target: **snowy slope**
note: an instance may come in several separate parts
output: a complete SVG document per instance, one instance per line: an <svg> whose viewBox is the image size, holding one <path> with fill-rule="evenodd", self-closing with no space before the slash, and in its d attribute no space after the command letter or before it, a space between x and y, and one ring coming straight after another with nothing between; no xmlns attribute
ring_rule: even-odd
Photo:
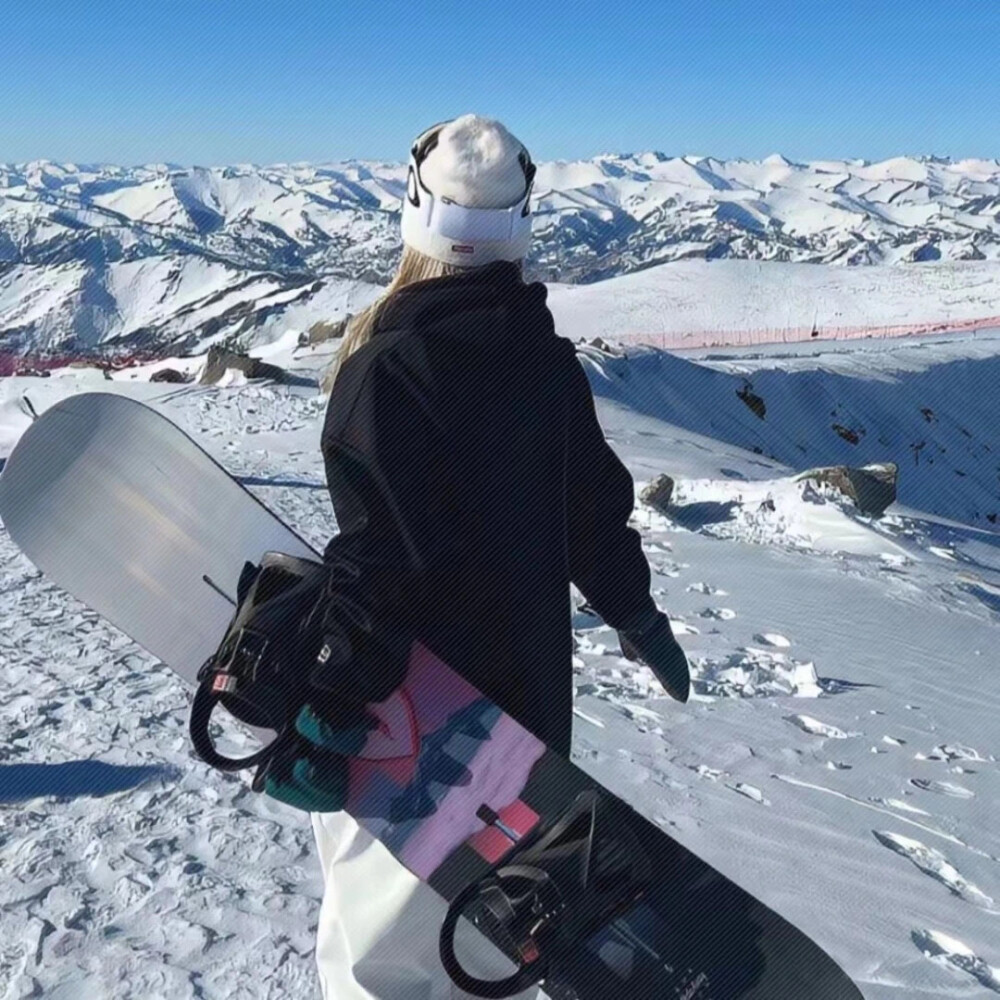
<svg viewBox="0 0 1000 1000"><path fill-rule="evenodd" d="M73 354L82 356L110 348L130 353L204 350L216 340L239 337L245 346L267 342L293 322L299 322L303 329L318 321L333 321L357 310L377 295L378 287L354 280L285 278L275 273L243 270L214 259L190 256L153 256L108 263L95 270L80 262L52 265L22 264L0 271L0 328L6 335L0 342L0 353L17 352Z"/></svg>
<svg viewBox="0 0 1000 1000"><path fill-rule="evenodd" d="M898 465L900 502L979 527L1000 529L1000 420L997 415L996 387L1000 384L1000 329L971 337L953 336L934 339L869 341L853 351L841 344L803 345L791 354L773 349L755 356L741 356L738 347L701 353L699 361L643 346L628 348L627 356L609 357L592 350L587 356L597 394L627 406L630 413L646 415L734 444L797 469L834 464L860 465L891 460ZM748 401L763 406L763 416Z"/></svg>
<svg viewBox="0 0 1000 1000"><path fill-rule="evenodd" d="M0 346L20 350L75 342L80 348L129 337L167 345L180 339L209 340L218 316L203 308L226 289L229 313L247 321L239 329L264 342L248 302L277 283L311 297L320 281L387 282L399 257L399 203L404 189L405 167L398 163L361 162L210 167L77 165L39 162L0 165ZM901 157L874 164L857 161L793 163L777 155L758 162L650 153L602 155L584 161L540 163L534 187L535 242L529 262L532 275L550 281L588 282L687 258L853 264L882 264L969 261L1000 262L1000 162ZM154 261L143 300L151 314L137 318L127 289L133 276L125 265ZM176 274L187 287L208 293L179 321L172 296L156 294ZM782 327L809 328L815 319L812 302L777 323Z"/></svg>
<svg viewBox="0 0 1000 1000"><path fill-rule="evenodd" d="M859 339L1000 326L1000 263L986 262L922 264L918 267L886 266L846 268L789 263L736 261L680 261L586 285L553 285L548 303L567 335L590 339L594 336L672 348L778 343L812 339Z"/></svg>
<svg viewBox="0 0 1000 1000"><path fill-rule="evenodd" d="M1000 993L1000 839L995 804L1000 793L1000 659L1000 533L961 522L968 500L903 466L904 503L875 523L830 494L791 482L791 475L839 448L824 423L804 421L817 394L872 421L894 411L893 447L922 425L950 450L971 439L963 488L987 490L977 476L995 465L997 422L978 409L957 429L970 385L994 385L999 344L969 337L930 341L801 346L794 351L714 352L698 364L643 347L625 360L588 348L583 356L607 435L641 487L663 471L677 478L676 504L666 516L640 504L635 515L653 571L653 587L696 667L695 697L684 707L663 698L650 672L621 658L616 635L587 613L575 615L575 759L649 817L813 935L855 977L868 1000L985 1000ZM304 816L248 792L242 778L214 773L193 759L185 735L187 694L166 670L40 577L0 531L0 714L7 737L0 753L0 997L317 997L312 951L321 885ZM30 420L20 400L26 391L37 410L83 388L110 388L151 401L190 432L269 504L318 544L334 530L318 448L324 401L312 390L252 384L229 388L153 385L124 371L110 384L99 373L66 369L45 380L14 378L0 382L0 457ZM293 351L293 336L274 347L273 359L301 368L322 363L319 353ZM745 378L768 400L762 422L734 394ZM937 425L918 411L932 397ZM943 506L951 519L925 512Z"/></svg>

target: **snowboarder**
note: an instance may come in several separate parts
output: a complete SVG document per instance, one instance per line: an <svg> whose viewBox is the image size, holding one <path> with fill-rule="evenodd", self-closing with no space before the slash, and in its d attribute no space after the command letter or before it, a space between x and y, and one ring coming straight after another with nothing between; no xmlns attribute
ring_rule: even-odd
<svg viewBox="0 0 1000 1000"><path fill-rule="evenodd" d="M328 482L340 530L327 547L326 561L349 569L351 593L362 596L362 626L413 635L550 746L569 756L573 684L570 580L620 636L623 654L646 661L675 699L688 699L688 662L650 594L651 576L638 533L627 525L633 506L633 480L604 438L586 376L570 340L556 335L543 284L523 282L521 267L531 240L530 198L535 169L525 147L496 121L469 114L426 130L412 146L402 213L403 256L386 294L351 321L326 387L332 388L322 439ZM440 966L436 933L446 905L343 812L344 772L330 763L332 753L349 753L366 721L341 715L320 700L303 708L296 727L303 738L300 755L270 769L261 784L275 798L310 810L326 884L318 930L317 959L325 1000L439 1000L461 996ZM395 669L386 642L381 662L337 662L375 690L391 691Z"/></svg>

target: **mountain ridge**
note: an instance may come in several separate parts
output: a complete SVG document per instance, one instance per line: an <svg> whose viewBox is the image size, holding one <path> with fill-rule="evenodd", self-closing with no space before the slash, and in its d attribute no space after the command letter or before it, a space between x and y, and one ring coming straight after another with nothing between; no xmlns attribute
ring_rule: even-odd
<svg viewBox="0 0 1000 1000"><path fill-rule="evenodd" d="M72 164L43 160L0 165L0 351L12 353L66 349L84 353L127 347L197 346L214 338L220 329L219 296L246 319L256 312L257 297L334 286L346 295L349 287L387 283L400 256L399 211L407 167L401 163L356 159L339 162L217 166ZM526 273L542 280L586 284L673 261L733 259L851 265L1000 260L1000 160L897 157L882 161L826 160L798 163L776 153L758 161L645 152L539 163L533 196L535 238ZM201 288L203 305L188 301L182 313L171 287ZM156 275L145 287L135 274Z"/></svg>

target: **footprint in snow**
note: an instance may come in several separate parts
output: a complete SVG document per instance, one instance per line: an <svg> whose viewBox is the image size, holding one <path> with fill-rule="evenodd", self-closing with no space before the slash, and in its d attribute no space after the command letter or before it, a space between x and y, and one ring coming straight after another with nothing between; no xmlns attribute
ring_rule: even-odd
<svg viewBox="0 0 1000 1000"><path fill-rule="evenodd" d="M783 717L785 720L808 734L835 739L845 739L862 734L844 731L834 726L826 724L806 715L792 715Z"/></svg>
<svg viewBox="0 0 1000 1000"><path fill-rule="evenodd" d="M754 636L754 640L759 643L766 646L781 648L789 648L792 642L786 637L777 633L759 633Z"/></svg>
<svg viewBox="0 0 1000 1000"><path fill-rule="evenodd" d="M732 620L736 618L737 614L734 610L727 608L707 608L699 612L699 617L717 620Z"/></svg>
<svg viewBox="0 0 1000 1000"><path fill-rule="evenodd" d="M760 789L746 783L741 782L737 782L733 784L727 784L726 787L764 806L770 806L770 801L764 795Z"/></svg>
<svg viewBox="0 0 1000 1000"><path fill-rule="evenodd" d="M958 970L971 976L983 986L1000 995L1000 970L991 967L985 961L959 940L941 932L930 930L913 930L910 937L919 950L929 959L940 965Z"/></svg>
<svg viewBox="0 0 1000 1000"><path fill-rule="evenodd" d="M873 835L880 844L912 862L919 870L942 884L956 896L989 910L994 910L994 900L966 879L951 863L943 853L916 840L895 833L873 830Z"/></svg>
<svg viewBox="0 0 1000 1000"><path fill-rule="evenodd" d="M975 792L962 786L950 782L936 781L925 779L910 779L910 784L922 790L944 795L955 798L970 799L975 797Z"/></svg>
<svg viewBox="0 0 1000 1000"><path fill-rule="evenodd" d="M936 746L929 754L917 753L914 759L921 760L953 762L957 760L984 763L995 762L995 758L991 755L984 757L978 751L971 747L960 745L943 744Z"/></svg>
<svg viewBox="0 0 1000 1000"><path fill-rule="evenodd" d="M726 772L708 766L704 764L688 765L689 769L694 771L702 778L717 782L726 776Z"/></svg>

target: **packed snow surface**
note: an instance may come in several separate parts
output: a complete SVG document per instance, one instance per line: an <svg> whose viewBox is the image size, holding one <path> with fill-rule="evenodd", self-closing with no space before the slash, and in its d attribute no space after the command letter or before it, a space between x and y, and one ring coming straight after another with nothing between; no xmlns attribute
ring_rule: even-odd
<svg viewBox="0 0 1000 1000"><path fill-rule="evenodd" d="M549 303L562 329L574 335L605 338L672 348L768 344L808 340L882 338L960 330L976 331L1000 326L1000 264L973 262L929 264L918 267L888 266L841 268L792 263L737 261L680 261L586 285L556 285L550 290Z"/></svg>
<svg viewBox="0 0 1000 1000"><path fill-rule="evenodd" d="M671 507L659 511L638 502L634 516L653 574L653 593L693 661L695 693L685 707L668 700L649 669L622 658L616 634L584 609L574 615L575 760L649 818L809 933L843 965L869 1000L985 1000L1000 993L1000 833L996 805L1000 791L1000 536L986 515L997 508L1000 423L988 403L1000 363L1000 343L971 335L925 340L803 345L793 351L716 351L692 361L645 347L621 355L582 349L606 434L641 488L663 472L677 480ZM189 694L172 673L38 573L0 531L0 722L0 997L318 998L312 953L322 882L307 817L248 790L245 775L219 775L194 759L185 733ZM318 446L325 401L312 388L253 383L220 387L150 385L147 371L122 370L111 383L95 371L66 368L45 379L0 380L0 458L7 454L32 417L66 395L90 389L121 391L159 407L311 541L321 544L335 531ZM854 457L899 462L901 502L878 521L860 515L834 491L792 480L803 468ZM307 376L324 361L319 352L298 352L292 335L274 345L270 358ZM762 419L737 395L747 384L767 405ZM857 445L830 429L833 422L856 431Z"/></svg>

